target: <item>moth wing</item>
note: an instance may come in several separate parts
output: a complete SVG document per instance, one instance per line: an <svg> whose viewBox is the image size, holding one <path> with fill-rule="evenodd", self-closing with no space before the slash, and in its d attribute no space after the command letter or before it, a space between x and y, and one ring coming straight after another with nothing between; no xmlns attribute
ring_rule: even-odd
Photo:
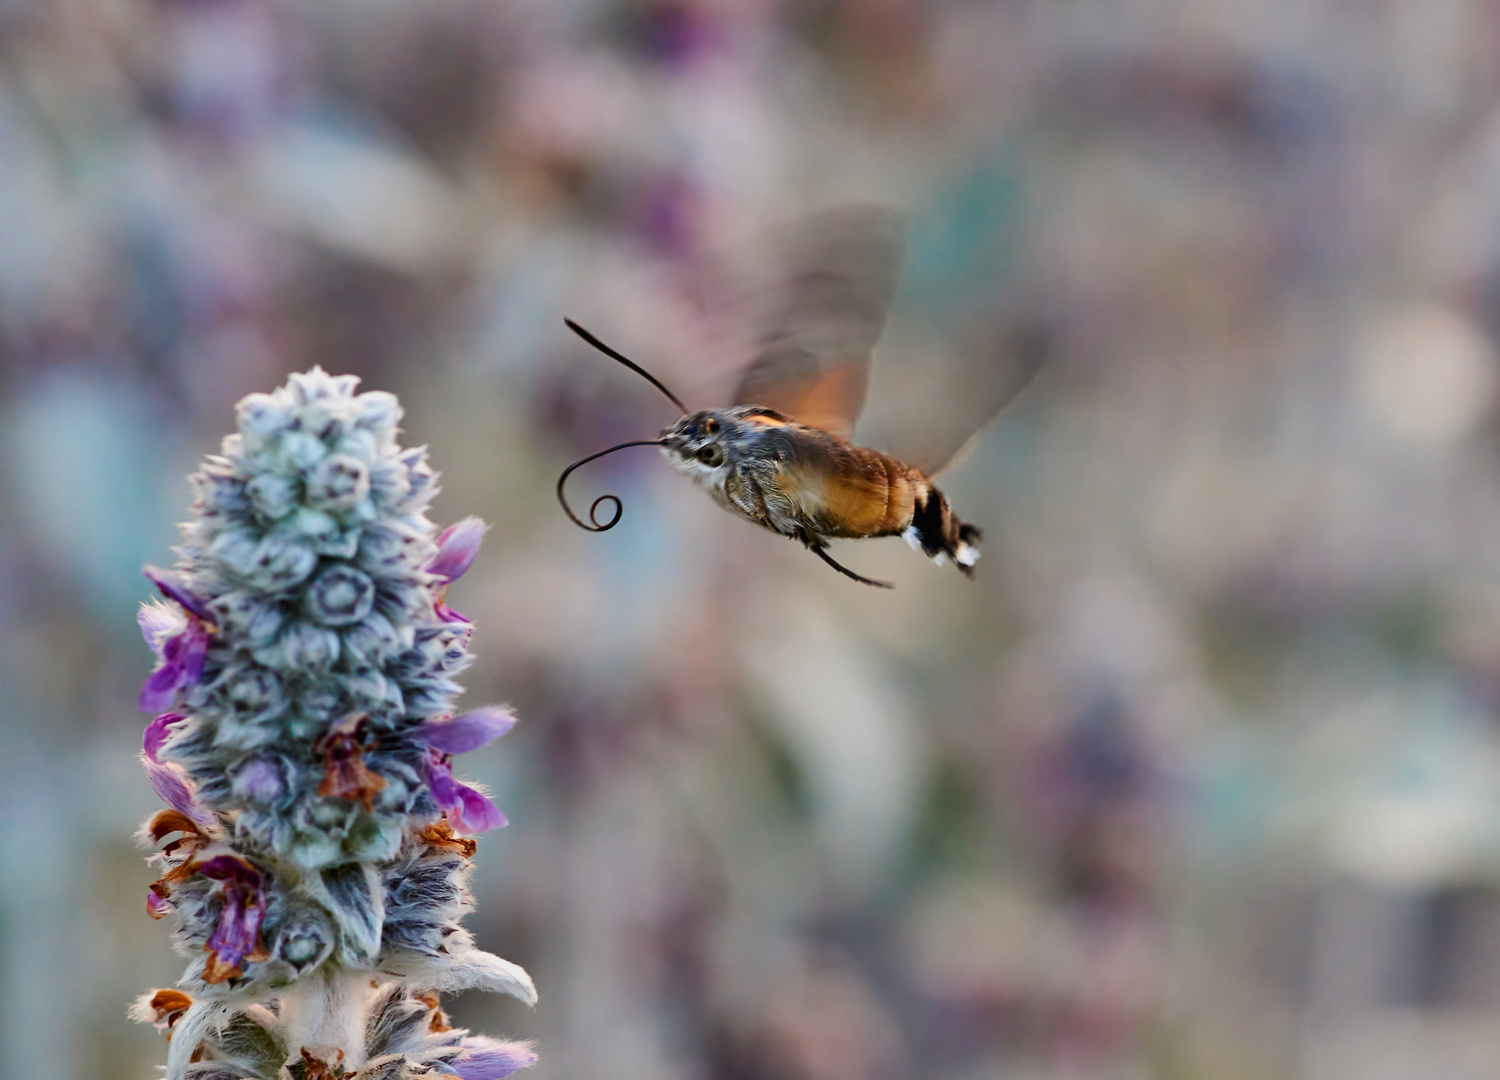
<svg viewBox="0 0 1500 1080"><path fill-rule="evenodd" d="M962 459L991 421L1029 386L1056 350L1056 331L1048 319L1016 316L941 342L934 340L906 343L889 368L881 370L882 400L888 406L871 414L872 441L930 478Z"/></svg>
<svg viewBox="0 0 1500 1080"><path fill-rule="evenodd" d="M732 403L765 406L844 439L850 438L864 404L871 353L881 333L897 286L903 245L904 221L894 210L874 205L854 205L815 214L784 227L771 239L776 280L760 291L752 358L732 396Z"/></svg>

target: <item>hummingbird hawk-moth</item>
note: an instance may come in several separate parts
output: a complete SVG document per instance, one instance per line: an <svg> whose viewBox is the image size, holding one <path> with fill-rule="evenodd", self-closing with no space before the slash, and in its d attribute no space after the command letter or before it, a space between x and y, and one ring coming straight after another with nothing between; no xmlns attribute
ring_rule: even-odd
<svg viewBox="0 0 1500 1080"><path fill-rule="evenodd" d="M950 561L969 577L979 556L980 529L959 519L932 479L974 432L967 429L924 440L929 448L921 460L903 458L852 443L853 430L864 403L868 367L894 294L900 265L903 233L899 215L882 207L852 205L799 221L782 233L783 272L750 360L727 407L693 411L651 374L570 319L565 323L585 341L649 380L684 414L655 439L625 442L577 461L560 475L556 492L568 517L585 529L602 532L616 525L623 509L616 495L601 495L590 507L590 524L575 516L562 492L566 479L577 467L626 446L657 445L676 470L687 475L720 505L777 534L796 540L841 574L868 585L889 588L893 585L867 578L837 563L828 552L829 540L900 536L940 566ZM1041 363L1034 349L984 391L996 399L985 410L986 420L1024 388ZM601 523L597 510L606 501L614 504L612 516Z"/></svg>

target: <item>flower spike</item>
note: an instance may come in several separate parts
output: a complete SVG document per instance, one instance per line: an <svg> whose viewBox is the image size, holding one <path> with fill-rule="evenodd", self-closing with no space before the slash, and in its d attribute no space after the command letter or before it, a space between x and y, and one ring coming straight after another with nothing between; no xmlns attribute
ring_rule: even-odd
<svg viewBox="0 0 1500 1080"><path fill-rule="evenodd" d="M225 1076L498 1078L530 1065L536 1056L523 1044L484 1039L449 1024L434 991L481 987L535 1002L535 988L524 969L476 948L459 921L472 906L466 883L478 843L467 835L506 823L486 794L454 777L453 755L484 747L516 723L507 708L456 709L472 624L443 602L448 586L474 564L486 527L472 516L441 530L426 517L437 483L423 451L398 446L399 404L389 393L356 393L356 380L314 369L270 394L251 394L235 408L239 430L190 478L196 492L175 567L144 569L157 597L142 606L137 621L157 661L137 701L152 717L142 732L140 758L164 806L138 832L155 875L144 897L148 917L172 920L174 944L191 961L178 989L140 998L130 1014L170 1036L165 1080Z"/></svg>

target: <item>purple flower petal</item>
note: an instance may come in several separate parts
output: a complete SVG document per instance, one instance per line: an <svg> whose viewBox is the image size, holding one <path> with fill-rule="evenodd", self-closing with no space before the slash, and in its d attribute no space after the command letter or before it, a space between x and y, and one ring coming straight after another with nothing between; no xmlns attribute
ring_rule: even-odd
<svg viewBox="0 0 1500 1080"><path fill-rule="evenodd" d="M170 735L170 727L186 719L185 715L174 712L164 712L156 717L148 724L143 733L143 751L150 762L155 763L159 761L158 752Z"/></svg>
<svg viewBox="0 0 1500 1080"><path fill-rule="evenodd" d="M194 821L205 826L213 824L213 816L194 800L194 791L183 767L170 763L160 763L152 760L143 753L142 760L148 773L148 778L154 790L165 803Z"/></svg>
<svg viewBox="0 0 1500 1080"><path fill-rule="evenodd" d="M186 684L197 681L201 674L210 638L208 627L195 615L189 614L184 630L162 643L163 664L146 680L138 701L138 709L147 712L159 712L171 705L177 690Z"/></svg>
<svg viewBox="0 0 1500 1080"><path fill-rule="evenodd" d="M235 855L219 855L203 861L197 867L199 872L210 879L222 881L239 881L259 890L261 882L261 874L256 868L245 860Z"/></svg>
<svg viewBox="0 0 1500 1080"><path fill-rule="evenodd" d="M482 793L454 779L450 762L434 750L429 750L426 765L427 777L435 803L447 812L452 825L463 832L474 833L505 826L509 823L502 813Z"/></svg>
<svg viewBox="0 0 1500 1080"><path fill-rule="evenodd" d="M446 809L459 803L456 786L451 769L451 763L444 760L441 755L434 751L429 751L426 763L427 778L435 801L439 807Z"/></svg>
<svg viewBox="0 0 1500 1080"><path fill-rule="evenodd" d="M225 893L225 902L217 925L206 943L217 956L221 964L238 967L246 957L257 949L259 928L264 912L263 907L256 903L239 888L232 888Z"/></svg>
<svg viewBox="0 0 1500 1080"><path fill-rule="evenodd" d="M461 1080L500 1080L537 1062L537 1054L525 1043L505 1042L481 1036L473 1036L462 1039L463 1050L450 1067Z"/></svg>
<svg viewBox="0 0 1500 1080"><path fill-rule="evenodd" d="M516 724L516 717L508 708L488 706L472 710L446 720L430 721L422 725L415 733L416 737L443 753L458 754L474 750L507 733Z"/></svg>
<svg viewBox="0 0 1500 1080"><path fill-rule="evenodd" d="M148 888L146 899L146 909L149 916L154 919L161 919L173 909L170 902L158 895L152 890Z"/></svg>
<svg viewBox="0 0 1500 1080"><path fill-rule="evenodd" d="M196 682L201 675L210 637L207 627L200 620L190 619L187 629L173 641L177 643L177 660L182 666L187 682ZM166 649L171 652L171 642Z"/></svg>
<svg viewBox="0 0 1500 1080"><path fill-rule="evenodd" d="M261 758L248 760L233 773L233 790L236 795L249 801L267 804L275 802L286 793L286 785L282 777L282 770L273 761Z"/></svg>
<svg viewBox="0 0 1500 1080"><path fill-rule="evenodd" d="M214 954L213 977L205 971L205 981L216 982L228 977L247 958L260 951L259 930L265 911L260 872L244 860L236 856L222 855L204 861L198 869L204 876L220 882L221 909L218 921L205 946Z"/></svg>
<svg viewBox="0 0 1500 1080"><path fill-rule="evenodd" d="M450 582L457 579L470 567L476 556L487 527L481 519L471 516L451 525L440 534L437 541L438 552L426 567L427 571Z"/></svg>
<svg viewBox="0 0 1500 1080"><path fill-rule="evenodd" d="M159 668L149 676L144 685L138 700L138 711L153 713L159 713L173 703L177 689L187 681L180 664L168 663Z"/></svg>
<svg viewBox="0 0 1500 1080"><path fill-rule="evenodd" d="M453 623L470 623L471 621L466 615L450 607L444 602L440 600L435 604L435 612L442 621Z"/></svg>
<svg viewBox="0 0 1500 1080"><path fill-rule="evenodd" d="M459 805L449 808L449 818L453 825L462 832L475 833L506 826L509 822L487 797L473 788L455 781L455 787Z"/></svg>
<svg viewBox="0 0 1500 1080"><path fill-rule="evenodd" d="M203 601L190 592L182 583L180 575L155 566L148 565L143 568L144 575L155 584L165 597L177 602L186 610L207 621L212 621L210 613Z"/></svg>
<svg viewBox="0 0 1500 1080"><path fill-rule="evenodd" d="M141 605L138 615L138 624L147 643L158 657L162 656L166 640L181 632L185 628L182 614L157 600Z"/></svg>

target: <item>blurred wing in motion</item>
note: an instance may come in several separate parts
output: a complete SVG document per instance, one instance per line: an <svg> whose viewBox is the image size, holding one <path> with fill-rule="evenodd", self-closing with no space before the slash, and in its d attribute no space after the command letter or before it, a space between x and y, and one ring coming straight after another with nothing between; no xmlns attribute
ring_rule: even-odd
<svg viewBox="0 0 1500 1080"><path fill-rule="evenodd" d="M1021 320L974 335L956 347L963 352L949 364L928 366L928 378L941 378L932 368L947 367L946 377L955 383L939 399L941 407L924 416L919 394L903 398L902 405L908 410L900 417L899 438L892 438L892 454L931 477L961 459L997 414L1003 410L1030 385L1055 349L1056 330L1042 320Z"/></svg>
<svg viewBox="0 0 1500 1080"><path fill-rule="evenodd" d="M864 403L870 356L883 327L899 276L904 227L900 214L883 207L859 204L820 213L787 225L774 239L780 280L762 296L761 331L754 340L754 356L733 396L732 403L766 406L844 439L850 438Z"/></svg>

